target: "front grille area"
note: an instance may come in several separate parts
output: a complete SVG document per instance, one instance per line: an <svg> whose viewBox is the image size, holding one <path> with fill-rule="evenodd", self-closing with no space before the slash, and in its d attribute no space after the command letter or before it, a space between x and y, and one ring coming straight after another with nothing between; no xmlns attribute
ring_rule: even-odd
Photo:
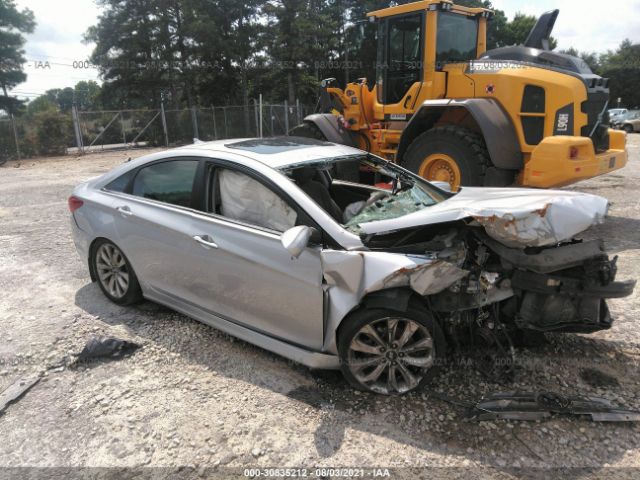
<svg viewBox="0 0 640 480"><path fill-rule="evenodd" d="M583 126L581 130L581 136L590 136L593 142L596 153L600 153L609 149L609 136L608 132L609 124L609 120L608 113L605 108L609 99L609 90L600 89L597 91L588 91L588 97L586 101L582 103L581 108L582 112L587 114L588 120L587 125ZM599 120L600 113L603 117Z"/></svg>

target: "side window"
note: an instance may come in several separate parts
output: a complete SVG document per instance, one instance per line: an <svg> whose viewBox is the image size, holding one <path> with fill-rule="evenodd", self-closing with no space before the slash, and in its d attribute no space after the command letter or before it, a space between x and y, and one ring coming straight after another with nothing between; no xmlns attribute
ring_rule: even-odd
<svg viewBox="0 0 640 480"><path fill-rule="evenodd" d="M422 68L421 51L423 18L421 14L417 14L390 19L388 27L388 50L386 95L385 104L391 104L399 102L414 83L419 81Z"/></svg>
<svg viewBox="0 0 640 480"><path fill-rule="evenodd" d="M114 192L124 192L128 185L132 177L135 172L130 170L109 183L104 188L107 190Z"/></svg>
<svg viewBox="0 0 640 480"><path fill-rule="evenodd" d="M214 170L214 179L212 193L213 197L211 202L214 207L214 212L228 218L249 224L282 232L296 225L297 215L296 211L284 200L280 196L264 185L250 176L234 170L223 168Z"/></svg>
<svg viewBox="0 0 640 480"><path fill-rule="evenodd" d="M192 193L194 180L198 164L198 160L175 160L150 165L139 170L133 182L132 194L138 196L180 206L192 207Z"/></svg>

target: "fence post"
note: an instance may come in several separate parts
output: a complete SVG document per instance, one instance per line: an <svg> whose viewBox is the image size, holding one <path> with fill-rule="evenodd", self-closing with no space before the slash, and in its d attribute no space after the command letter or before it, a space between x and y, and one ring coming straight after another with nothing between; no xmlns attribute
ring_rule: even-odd
<svg viewBox="0 0 640 480"><path fill-rule="evenodd" d="M259 97L259 138L263 138L263 121L262 100L262 95L260 92Z"/></svg>
<svg viewBox="0 0 640 480"><path fill-rule="evenodd" d="M77 147L80 153L84 153L82 139L81 131L79 121L78 113L75 104L74 104L71 111L72 113L72 118Z"/></svg>
<svg viewBox="0 0 640 480"><path fill-rule="evenodd" d="M270 125L270 134L273 138L274 134L274 122L273 109L273 105L269 105Z"/></svg>
<svg viewBox="0 0 640 480"><path fill-rule="evenodd" d="M257 138L259 131L259 121L258 108L258 104L256 100L254 99L252 99L254 104L255 124L256 129L255 131L255 135Z"/></svg>
<svg viewBox="0 0 640 480"><path fill-rule="evenodd" d="M300 108L300 104L299 99L296 99L296 107L297 123L298 125L302 123L302 120Z"/></svg>
<svg viewBox="0 0 640 480"><path fill-rule="evenodd" d="M289 134L289 127L288 108L288 102L285 98L284 103L284 115L285 131L285 135L288 136Z"/></svg>
<svg viewBox="0 0 640 480"><path fill-rule="evenodd" d="M164 102L162 100L161 103L161 119L163 130L164 137L165 141L165 146L167 147L169 146L168 133L166 118L164 106Z"/></svg>
<svg viewBox="0 0 640 480"><path fill-rule="evenodd" d="M199 140L199 136L197 118L196 108L195 106L191 106L191 115L193 130L194 138Z"/></svg>
<svg viewBox="0 0 640 480"><path fill-rule="evenodd" d="M123 144L126 145L126 133L124 123L124 118L123 113L121 110L119 113L120 117L122 134L123 138Z"/></svg>
<svg viewBox="0 0 640 480"><path fill-rule="evenodd" d="M228 133L227 114L226 107L227 106L223 107L224 120L225 128L225 138L229 139Z"/></svg>
<svg viewBox="0 0 640 480"><path fill-rule="evenodd" d="M19 144L17 129L14 116L13 113L10 113L10 119L11 121L14 138L16 149L17 159L21 161L21 154Z"/></svg>
<svg viewBox="0 0 640 480"><path fill-rule="evenodd" d="M215 112L215 108L213 105L212 107L213 124L214 130L214 139L217 140L218 138L216 120Z"/></svg>

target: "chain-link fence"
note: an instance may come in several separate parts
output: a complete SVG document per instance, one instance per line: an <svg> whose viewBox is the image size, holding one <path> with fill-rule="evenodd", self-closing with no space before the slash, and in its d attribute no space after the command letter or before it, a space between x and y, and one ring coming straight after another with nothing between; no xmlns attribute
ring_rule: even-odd
<svg viewBox="0 0 640 480"><path fill-rule="evenodd" d="M192 143L194 139L207 141L220 139L285 135L307 115L313 112L313 107L296 103L263 104L252 100L249 105L196 107L175 110L163 106L154 110L79 111L74 108L70 113L44 112L28 117L0 118L0 160L41 155L54 155L86 153L98 150L160 146L176 146Z"/></svg>

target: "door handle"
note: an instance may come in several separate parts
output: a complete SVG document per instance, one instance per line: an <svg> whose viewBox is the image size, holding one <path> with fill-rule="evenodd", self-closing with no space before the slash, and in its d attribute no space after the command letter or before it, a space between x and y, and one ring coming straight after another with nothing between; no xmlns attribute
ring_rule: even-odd
<svg viewBox="0 0 640 480"><path fill-rule="evenodd" d="M133 214L133 213L127 205L123 206L116 207L116 209L121 215L125 217L134 215Z"/></svg>
<svg viewBox="0 0 640 480"><path fill-rule="evenodd" d="M207 235L196 235L192 237L196 242L202 245L207 248L218 248L218 245Z"/></svg>

